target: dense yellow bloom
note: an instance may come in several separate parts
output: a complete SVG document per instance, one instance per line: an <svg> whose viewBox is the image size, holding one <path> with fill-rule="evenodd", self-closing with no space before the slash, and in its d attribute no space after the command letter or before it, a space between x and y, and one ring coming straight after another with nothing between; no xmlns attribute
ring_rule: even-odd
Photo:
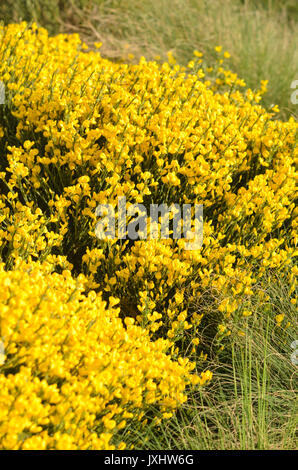
<svg viewBox="0 0 298 470"><path fill-rule="evenodd" d="M126 420L136 419L153 404L159 406L164 419L186 399L185 386L203 385L213 378L210 370L194 375L195 364L186 356L187 344L198 358L205 357L198 341L198 332L206 320L216 318L219 344L227 336L251 319L256 298L262 306L266 301L264 274L276 271L288 280L291 297L296 287L297 268L294 262L297 239L297 124L292 117L287 123L275 120L276 106L267 111L259 104L268 82L263 81L258 92L246 88L243 80L223 66L205 67L197 50L187 68L181 69L169 53L169 63L147 62L144 57L136 64L117 64L101 57L98 51L87 52L78 35L60 35L50 38L44 29L22 23L0 28L0 79L6 88L5 120L0 123L1 158L0 163L0 340L5 344L0 359L0 446L7 449L56 448L124 448L125 443L117 441L117 431L126 425ZM204 238L201 250L185 250L186 239L100 240L96 237L96 206L109 203L117 213L118 196L125 196L128 204L142 203L148 210L150 204L202 204L204 208ZM276 317L278 325L284 320L283 314Z"/></svg>
<svg viewBox="0 0 298 470"><path fill-rule="evenodd" d="M118 315L119 309L113 307L115 301L110 300L109 307L94 291L90 291L87 297L82 293L83 289L66 269L63 274L51 273L51 266L46 264L25 263L18 260L18 269L8 272L0 268L0 329L4 344L5 355L0 367L0 448L5 449L82 449L86 448L101 449L113 448L113 433L124 426L129 410L131 418L137 418L153 402L164 410L165 415L185 401L185 388L188 383L196 383L202 380L190 373L192 366L187 362L174 362L167 353L171 344L166 340L151 341L147 331L129 321L125 328Z"/></svg>

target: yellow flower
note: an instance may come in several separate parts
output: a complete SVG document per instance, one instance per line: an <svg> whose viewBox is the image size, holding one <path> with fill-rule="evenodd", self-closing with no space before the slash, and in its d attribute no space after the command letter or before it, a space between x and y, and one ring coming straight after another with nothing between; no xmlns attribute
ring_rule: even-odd
<svg viewBox="0 0 298 470"><path fill-rule="evenodd" d="M275 319L278 325L280 325L282 322L285 316L284 314L279 314L275 316Z"/></svg>
<svg viewBox="0 0 298 470"><path fill-rule="evenodd" d="M203 55L203 53L198 51L199 50L194 50L194 55L197 57L202 57Z"/></svg>

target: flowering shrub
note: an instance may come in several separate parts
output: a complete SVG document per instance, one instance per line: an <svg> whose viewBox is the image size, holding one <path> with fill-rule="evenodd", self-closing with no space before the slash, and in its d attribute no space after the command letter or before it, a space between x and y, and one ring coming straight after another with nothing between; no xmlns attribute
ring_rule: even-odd
<svg viewBox="0 0 298 470"><path fill-rule="evenodd" d="M252 301L267 302L262 289L263 275L270 270L278 270L286 276L294 296L296 269L294 259L297 237L297 210L295 206L295 176L297 123L292 119L282 123L259 105L266 83L257 91L246 89L243 81L220 65L213 71L205 66L198 51L186 70L171 60L167 63L147 62L143 57L138 65L116 64L102 58L98 51L88 51L77 35L49 37L45 30L23 23L0 29L0 80L5 84L6 101L0 110L0 249L2 261L1 282L1 335L4 339L7 360L0 367L1 403L11 402L11 406L0 410L1 445L5 448L107 448L125 445L113 439L113 433L130 415L137 419L150 403L158 404L165 416L185 399L184 390L188 383L203 383L211 378L209 370L199 377L190 373L193 366L186 355L199 359L202 324L212 318L217 329L214 335L220 347L225 336L240 328L252 313ZM125 196L129 204L204 204L204 237L201 250L184 250L185 240L98 240L95 235L96 205L109 203L117 210L117 196Z"/></svg>
<svg viewBox="0 0 298 470"><path fill-rule="evenodd" d="M92 290L87 297L82 293L83 287L79 279L74 281L69 270L63 270L62 274L53 273L49 262L41 266L38 262L27 264L19 260L16 270L6 272L1 265L0 324L5 356L2 362L0 377L1 390L0 399L0 448L18 449L53 448L84 449L91 448L98 449L115 448L115 443L110 443L114 433L125 427L127 419L141 420L150 404L159 405L164 417L170 416L173 409L187 399L184 393L186 384L204 383L210 376L204 372L200 377L190 373L194 366L188 359L173 361L167 352L171 345L169 340L160 339L151 342L147 331L136 325L133 319L127 318L124 325L118 315L117 300L111 297L108 305ZM116 448L124 448L124 442L119 442Z"/></svg>

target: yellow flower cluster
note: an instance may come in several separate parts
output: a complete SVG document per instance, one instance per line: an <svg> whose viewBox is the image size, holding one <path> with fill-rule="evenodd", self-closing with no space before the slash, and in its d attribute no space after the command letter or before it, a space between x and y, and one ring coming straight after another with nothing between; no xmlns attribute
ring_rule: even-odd
<svg viewBox="0 0 298 470"><path fill-rule="evenodd" d="M171 346L170 342L161 338L153 342L146 331L129 318L125 327L119 317L119 310L110 299L109 305L93 291L84 296L82 279L73 280L69 270L64 269L61 274L53 273L51 264L46 262L42 266L39 262L27 264L19 259L15 270L6 272L2 263L0 271L0 329L4 346L4 356L0 370L0 449L110 449L123 448L124 442L113 442L113 436L123 428L128 420L141 418L152 403L160 407L165 415L187 399L184 393L186 384L202 382L209 378L207 372L200 377L190 373L194 366L186 359L180 363L171 359L167 352Z"/></svg>
<svg viewBox="0 0 298 470"><path fill-rule="evenodd" d="M294 260L297 237L296 178L298 124L292 119L282 123L259 105L266 81L258 91L246 89L243 80L221 66L207 68L197 50L188 68L182 68L169 56L169 63L146 62L143 57L138 64L116 64L101 57L98 51L87 51L77 35L49 37L46 30L23 23L0 28L0 79L5 85L5 105L0 108L0 254L3 265L0 279L1 325L0 336L4 337L7 358L0 368L0 432L3 448L59 448L110 448L110 441L128 412L137 417L140 410L151 403L159 404L164 414L183 400L186 383L195 382L203 384L212 378L208 370L199 377L190 373L191 367L186 352L198 359L206 356L200 348L202 322L217 322L217 338L220 342L252 315L252 302L266 302L261 285L269 269L284 273L294 294L296 271ZM109 203L117 210L118 196L125 196L128 204L202 204L204 208L204 238L201 250L185 250L185 240L99 240L95 233L97 205Z"/></svg>

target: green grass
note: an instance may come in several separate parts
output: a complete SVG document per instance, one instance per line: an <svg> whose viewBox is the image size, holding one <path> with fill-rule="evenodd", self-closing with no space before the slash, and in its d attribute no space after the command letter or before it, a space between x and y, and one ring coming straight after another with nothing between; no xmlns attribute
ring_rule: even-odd
<svg viewBox="0 0 298 470"><path fill-rule="evenodd" d="M290 303L287 287L283 282L276 281L270 283L267 289L270 299L265 309L258 309L253 323L248 320L245 337L235 335L230 339L221 355L211 361L207 361L207 366L214 372L214 378L208 387L192 395L175 416L166 422L137 432L132 428L125 439L138 449L195 450L266 450L274 449L281 450L296 449L298 442L298 423L297 378L298 368L291 360L291 341L298 339L297 316L296 306ZM277 326L274 316L281 311L286 311L292 323L291 327Z"/></svg>
<svg viewBox="0 0 298 470"><path fill-rule="evenodd" d="M77 32L88 42L99 41L103 42L102 55L115 60L127 60L128 54L134 54L137 61L142 55L151 60L159 54L162 59L166 59L168 50L172 52L180 64L185 64L192 58L193 50L198 49L205 53L207 60L213 61L215 55L214 46L220 45L231 53L230 68L247 81L249 88L258 88L261 80L269 80L268 92L264 97L264 105L278 104L281 110L279 117L286 118L293 114L297 116L297 105L292 104L290 100L292 91L290 87L293 80L298 78L298 3L294 0L149 0L72 0L67 2L63 0L46 0L42 3L36 0L9 0L0 6L0 16L6 21L33 20L46 27L52 34L60 32Z"/></svg>

